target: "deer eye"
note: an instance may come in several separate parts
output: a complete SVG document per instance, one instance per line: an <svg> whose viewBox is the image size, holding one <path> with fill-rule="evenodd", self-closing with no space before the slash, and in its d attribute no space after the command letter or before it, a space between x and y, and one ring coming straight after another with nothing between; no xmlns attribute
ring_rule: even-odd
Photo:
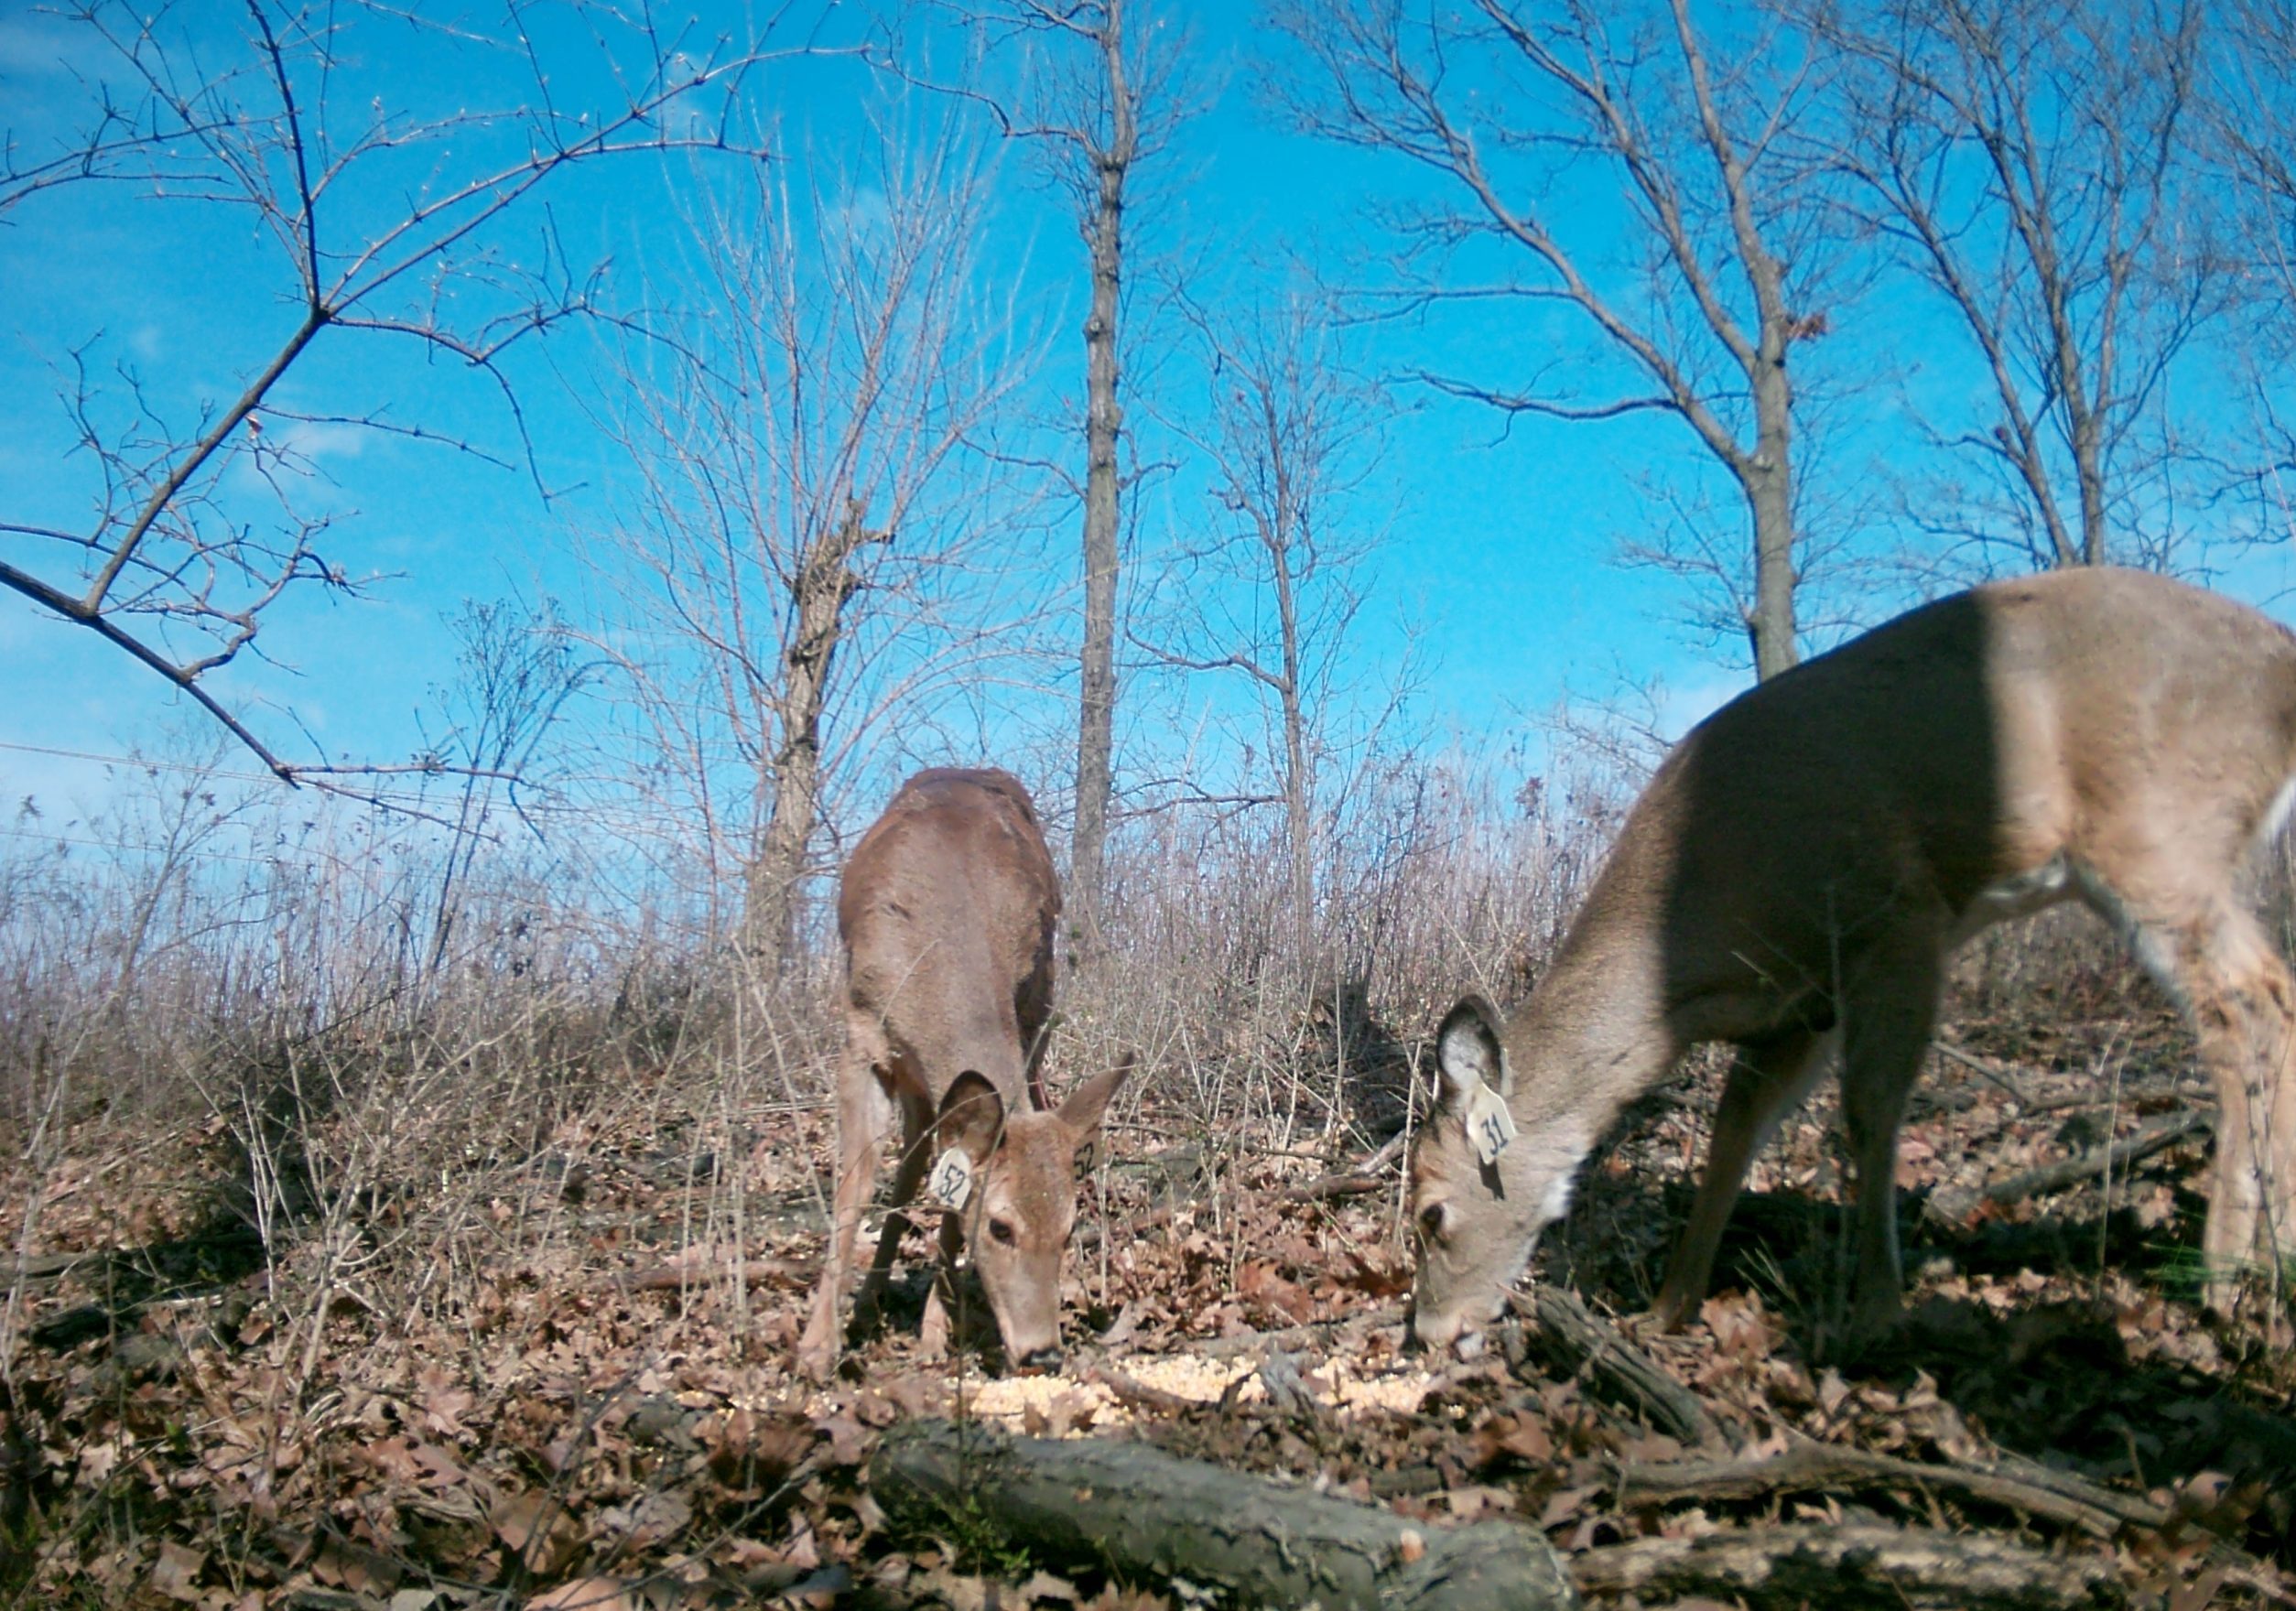
<svg viewBox="0 0 2296 1611"><path fill-rule="evenodd" d="M999 1216L990 1221L989 1228L991 1238L1003 1247L1013 1247L1016 1243L1016 1232L1012 1221Z"/></svg>
<svg viewBox="0 0 2296 1611"><path fill-rule="evenodd" d="M1441 1241L1446 1229L1447 1209L1445 1204L1438 1202L1428 1205L1421 1210L1417 1217L1418 1227L1423 1239L1431 1242Z"/></svg>

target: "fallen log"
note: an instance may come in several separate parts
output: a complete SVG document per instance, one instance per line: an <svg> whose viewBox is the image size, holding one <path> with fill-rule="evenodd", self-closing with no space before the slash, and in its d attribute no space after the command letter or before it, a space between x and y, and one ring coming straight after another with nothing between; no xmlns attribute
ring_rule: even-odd
<svg viewBox="0 0 2296 1611"><path fill-rule="evenodd" d="M1784 1492L1853 1492L1878 1487L1912 1487L1951 1493L2109 1538L2126 1524L2158 1529L2170 1520L2168 1510L2139 1495L2123 1493L2026 1461L1987 1467L1925 1464L1836 1445L1799 1441L1773 1457L1729 1461L1687 1460L1622 1465L1618 1472L1618 1501L1622 1508L1684 1500L1744 1500Z"/></svg>
<svg viewBox="0 0 2296 1611"><path fill-rule="evenodd" d="M2061 1161L2016 1174L1974 1190L1939 1190L1927 1198L1923 1213L1934 1221L1949 1227L1960 1226L1980 1204L2004 1205L2076 1184L2094 1175L2113 1173L2171 1145L2192 1133L2213 1129L2216 1116L2209 1109L2190 1109L2145 1125L2126 1138Z"/></svg>
<svg viewBox="0 0 2296 1611"><path fill-rule="evenodd" d="M1396 1183L1382 1173L1401 1151L1404 1137L1397 1136L1368 1157L1344 1170L1332 1172L1304 1184L1289 1187L1278 1195L1285 1202L1312 1202L1348 1195L1365 1195L1392 1188Z"/></svg>
<svg viewBox="0 0 2296 1611"><path fill-rule="evenodd" d="M2061 1556L1981 1534L1954 1534L1861 1521L1796 1523L1714 1532L1693 1538L1654 1538L1592 1550L1571 1557L1572 1572L1581 1590L1592 1594L1672 1599L1692 1595L1738 1595L1753 1606L1825 1606L1831 1611L1901 1611L1907 1606L1947 1611L2041 1611L2124 1605L2125 1589L2108 1557Z"/></svg>
<svg viewBox="0 0 2296 1611"><path fill-rule="evenodd" d="M111 1257L109 1253L82 1251L25 1256L0 1260L0 1284L12 1285L17 1281L31 1282L57 1279L83 1265Z"/></svg>
<svg viewBox="0 0 2296 1611"><path fill-rule="evenodd" d="M2008 1094L2022 1107L2028 1105L2030 1100L2025 1091L2016 1081L2010 1069L1994 1060L1967 1052L1941 1039L1934 1039L1932 1043L1933 1050L1942 1056L1975 1072Z"/></svg>
<svg viewBox="0 0 2296 1611"><path fill-rule="evenodd" d="M1713 1446L1726 1442L1697 1397L1611 1325L1593 1315L1575 1295L1561 1288L1542 1284L1527 1293L1514 1292L1509 1302L1533 1324L1523 1336L1528 1350L1549 1368L1567 1374L1584 1374L1597 1396L1641 1414L1652 1427L1687 1444Z"/></svg>
<svg viewBox="0 0 2296 1611"><path fill-rule="evenodd" d="M1227 1605L1289 1607L1318 1603L1327 1611L1473 1611L1576 1606L1579 1601L1557 1558L1540 1532L1517 1523L1493 1520L1454 1529L1417 1528L1385 1509L1175 1456L1145 1444L1013 1438L973 1423L913 1420L886 1433L871 1465L871 1494L896 1528L978 1547L1016 1548L1047 1565L1103 1570L1129 1582L1182 1580Z"/></svg>

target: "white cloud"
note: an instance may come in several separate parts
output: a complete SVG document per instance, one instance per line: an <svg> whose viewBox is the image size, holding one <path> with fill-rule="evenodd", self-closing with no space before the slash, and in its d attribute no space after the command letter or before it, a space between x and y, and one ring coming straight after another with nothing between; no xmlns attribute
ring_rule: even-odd
<svg viewBox="0 0 2296 1611"><path fill-rule="evenodd" d="M373 431L357 425L340 421L298 421L272 427L271 434L276 444L286 452L316 464L330 459L356 459L363 456Z"/></svg>
<svg viewBox="0 0 2296 1611"><path fill-rule="evenodd" d="M1658 693L1658 730L1672 741L1687 733L1691 728L1747 689L1749 685L1742 676L1715 675L1677 685L1664 685Z"/></svg>

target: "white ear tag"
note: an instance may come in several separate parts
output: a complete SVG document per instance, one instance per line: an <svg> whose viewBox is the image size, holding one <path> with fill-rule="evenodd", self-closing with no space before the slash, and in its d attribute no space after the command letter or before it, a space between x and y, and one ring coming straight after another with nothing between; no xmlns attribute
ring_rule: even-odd
<svg viewBox="0 0 2296 1611"><path fill-rule="evenodd" d="M1479 1163L1490 1166L1516 1135L1516 1128L1503 1098L1487 1085L1478 1082L1475 1092L1468 1101L1466 1116L1467 1133Z"/></svg>
<svg viewBox="0 0 2296 1611"><path fill-rule="evenodd" d="M973 1184L973 1167L970 1158L962 1148L953 1147L942 1152L928 1176L927 1186L936 1200L951 1209L961 1209L969 1199Z"/></svg>

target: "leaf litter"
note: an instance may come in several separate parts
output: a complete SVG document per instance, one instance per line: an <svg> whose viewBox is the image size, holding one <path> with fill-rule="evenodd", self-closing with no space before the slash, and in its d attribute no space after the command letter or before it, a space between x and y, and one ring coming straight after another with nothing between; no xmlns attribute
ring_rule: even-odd
<svg viewBox="0 0 2296 1611"><path fill-rule="evenodd" d="M1606 1396L1591 1368L1553 1377L1515 1337L1466 1365L1405 1354L1397 1303L1410 1278L1392 1190L1290 1201L1285 1190L1348 1160L1241 1156L1209 1192L1175 1203L1123 1168L1104 1171L1098 1233L1068 1263L1069 1365L1056 1377L998 1377L983 1367L980 1305L960 1302L955 1361L916 1357L927 1243L912 1236L883 1319L827 1389L788 1369L819 1241L807 1209L830 1139L824 1114L790 1120L804 1146L744 1148L763 1234L693 1236L690 1173L640 1165L655 1135L616 1136L611 1112L588 1120L579 1214L559 1203L536 1229L534 1181L505 1178L496 1210L383 1278L327 1281L302 1248L226 1284L142 1303L84 1341L21 1350L5 1409L16 1585L32 1595L143 1606L662 1607L744 1604L1148 1608L1174 1603L1161 1592L891 1536L868 1491L868 1459L883 1429L911 1415L979 1415L1035 1436L1120 1436L1381 1505L1433 1528L1504 1515L1539 1528L1568 1556L1655 1540L1734 1538L1773 1524L1878 1519L2102 1561L2128 1605L2296 1605L2296 1366L2283 1339L2200 1315L2190 1273L2204 1136L2136 1164L2105 1205L2095 1184L1985 1207L1954 1228L1921 1223L1917 1204L2128 1132L2191 1066L2172 1016L2117 1004L2111 1023L1956 1015L1957 1045L2014 1080L1941 1061L1907 1126L1909 1324L1889 1347L1853 1360L1837 1357L1840 1157L1825 1100L1792 1117L1757 1169L1700 1323L1677 1337L1652 1335L1634 1320L1660 1277L1719 1083L1715 1062L1695 1062L1597 1162L1538 1269L1619 1316L1619 1335L1695 1393L1729 1446L1691 1450ZM2154 1508L2158 1524L2084 1532L1940 1485L1897 1478L1630 1501L1629 1474L1776 1456L1808 1443L1932 1465L2058 1473ZM101 1252L192 1235L206 1208L184 1184L216 1173L214 1134L162 1139L96 1194L71 1184L116 1140L92 1119L39 1189L50 1247ZM109 1263L23 1288L25 1335L106 1299ZM2101 1111L2095 1060L2109 1045L2122 1060L2123 1108Z"/></svg>

